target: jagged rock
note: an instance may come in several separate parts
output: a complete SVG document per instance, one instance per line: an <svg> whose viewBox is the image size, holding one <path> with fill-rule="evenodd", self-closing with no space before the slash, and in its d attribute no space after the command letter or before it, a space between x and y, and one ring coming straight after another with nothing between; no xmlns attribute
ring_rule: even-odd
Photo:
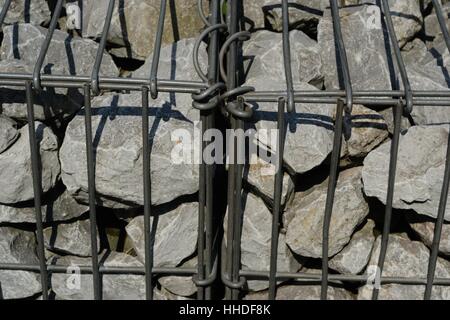
<svg viewBox="0 0 450 320"><path fill-rule="evenodd" d="M431 248L433 241L434 237L435 223L436 221L430 218L419 217L411 215L407 215L407 219L411 227L420 238L425 245ZM440 253L446 255L450 255L450 224L444 223L442 228L442 232L440 241L439 250Z"/></svg>
<svg viewBox="0 0 450 320"><path fill-rule="evenodd" d="M255 0L251 1L244 1L244 7L245 15L251 22L254 29L269 28L276 31L282 31L282 14L281 3L273 0ZM306 29L312 27L317 24L322 15L324 8L330 3L326 0L293 0L289 2L289 16L291 28L300 29Z"/></svg>
<svg viewBox="0 0 450 320"><path fill-rule="evenodd" d="M41 71L43 74L64 75L83 75L90 76L98 48L98 44L91 40L71 37L66 33L56 29L54 34ZM48 30L41 27L28 24L17 24L3 28L4 37L0 53L1 62L0 67L0 72L33 73L37 57ZM37 120L43 120L56 117L65 117L74 113L83 104L83 97L79 89L46 89L35 97L35 115ZM1 94L2 113L10 117L25 120L27 115L24 89L2 87ZM110 56L105 52L100 71L101 76L118 76L118 70Z"/></svg>
<svg viewBox="0 0 450 320"><path fill-rule="evenodd" d="M0 154L4 152L6 150L17 140L19 136L19 132L17 129L17 124L12 120L6 117L2 116L0 116Z"/></svg>
<svg viewBox="0 0 450 320"><path fill-rule="evenodd" d="M189 257L195 252L197 243L198 209L198 203L186 203L175 208L160 212L155 212L151 219L152 231L151 237L154 238L153 253L154 251L153 264L156 267L174 267L179 265L184 259ZM132 242L139 258L143 263L145 260L145 247L144 216L138 216L131 221L126 227L126 231ZM152 225L156 222L156 226Z"/></svg>
<svg viewBox="0 0 450 320"><path fill-rule="evenodd" d="M18 22L25 23L30 23L36 25L42 25L50 21L51 13L47 1L43 0L32 1L22 0L12 0L5 19L4 24L10 25ZM0 8L4 8L3 7L6 1L4 0L0 0Z"/></svg>
<svg viewBox="0 0 450 320"><path fill-rule="evenodd" d="M389 134L386 122L379 113L360 105L355 105L350 118L350 136L348 140L346 139L343 140L343 147L342 154L346 156L361 158L367 155L372 150L383 142L387 138Z"/></svg>
<svg viewBox="0 0 450 320"><path fill-rule="evenodd" d="M90 225L89 219L66 224L60 224L44 229L44 233L45 245L49 250L66 254L75 255L85 257L91 256L91 248ZM97 248L100 248L100 240L97 233Z"/></svg>
<svg viewBox="0 0 450 320"><path fill-rule="evenodd" d="M252 82L252 79L268 78L273 79L283 79L285 82L285 75L282 45L282 34L266 31L260 31L252 35L251 39L244 43L243 51L245 56L250 58L248 64L250 68L247 75L247 82ZM322 66L322 62L320 54L320 48L318 44L301 31L295 30L290 32L291 48L291 61L293 80L295 82L303 82L311 84L321 88L323 81L323 76L321 70Z"/></svg>
<svg viewBox="0 0 450 320"><path fill-rule="evenodd" d="M161 50L158 74L158 79L170 80L201 81L193 65L193 52L196 40L195 38L191 38L181 40L173 44L162 47ZM192 98L191 94L177 93L159 93L159 99L168 101L174 106L173 109L181 113L183 116L192 121L199 121L199 111L192 107ZM143 66L133 73L134 78L150 79L151 71L153 60L153 55L151 55ZM198 59L202 70L206 73L207 71L208 57L206 49L206 45L202 43L199 49L199 54Z"/></svg>
<svg viewBox="0 0 450 320"><path fill-rule="evenodd" d="M287 126L286 131L286 143L284 153L284 161L286 166L291 173L304 173L322 164L331 152L333 147L333 132L334 128L333 117L335 106L316 104L297 104L295 113L287 113L285 117ZM277 129L277 103L259 103L254 105L254 110L253 123L249 124L250 128L256 129L256 133L255 137L263 147L268 146L270 150L276 150L278 140L271 135L271 130ZM283 84L284 80L273 82L269 82L265 77L261 77L246 83L263 91L270 90L286 90L286 86ZM294 85L296 90L308 91L317 89L310 85L302 83Z"/></svg>
<svg viewBox="0 0 450 320"><path fill-rule="evenodd" d="M197 292L197 288L192 280L192 276L162 276L158 281L164 289L173 294L178 296L187 297L193 296ZM197 257L196 257L184 263L182 267L187 268L197 268Z"/></svg>
<svg viewBox="0 0 450 320"><path fill-rule="evenodd" d="M435 60L435 58L428 49L425 43L421 39L417 38L410 42L405 45L402 49L402 56L405 63L407 65L415 64L419 61L426 61Z"/></svg>
<svg viewBox="0 0 450 320"><path fill-rule="evenodd" d="M109 94L93 99L92 103L93 111L92 123L96 156L96 191L100 202L103 206L117 208L140 205L144 204L143 193L142 168L143 157L142 140L141 96L138 92L130 94ZM152 204L160 204L168 202L183 195L195 193L198 189L198 165L187 163L175 164L173 154L180 143L179 137L173 137L177 129L193 137L193 124L180 119L179 113L171 112L166 112L167 105L156 103L150 107L151 164ZM81 110L68 126L64 142L60 151L60 157L62 168L62 178L70 193L80 200L85 202L88 198L88 185L87 181L84 110ZM188 148L188 142L182 146L182 148Z"/></svg>
<svg viewBox="0 0 450 320"><path fill-rule="evenodd" d="M8 227L0 227L0 259L2 263L23 264L27 264L38 265L38 260L36 253L36 241L34 233L20 230ZM2 291L3 299L18 299L31 297L41 292L41 286L38 274L33 272L0 270L0 280Z"/></svg>
<svg viewBox="0 0 450 320"><path fill-rule="evenodd" d="M432 217L436 217L438 210L443 178L449 129L448 124L438 126L415 126L410 128L406 134L400 137L400 142L395 183L395 189L393 201L393 207L399 209L411 209L420 214ZM362 174L365 194L370 197L377 197L382 203L386 202L391 142L386 142L367 156L364 161L364 165ZM450 214L447 210L446 220L450 222Z"/></svg>
<svg viewBox="0 0 450 320"><path fill-rule="evenodd" d="M0 180L2 184L0 196L0 203L5 204L13 204L33 199L34 197L31 164L31 157L29 137L29 130L28 125L19 130L20 136L16 142L7 150L0 154ZM45 193L55 185L60 175L60 167L58 159L58 144L57 139L50 128L39 122L35 122L36 136L39 145L41 166L42 170L42 188Z"/></svg>
<svg viewBox="0 0 450 320"><path fill-rule="evenodd" d="M87 206L77 203L73 197L66 191L60 195L56 195L56 199L52 196L41 208L43 222L54 222L70 220L78 217L86 213L89 209ZM35 208L30 206L12 206L0 205L0 223L36 223Z"/></svg>
<svg viewBox="0 0 450 320"><path fill-rule="evenodd" d="M109 44L112 46L111 53L119 57L144 60L151 54L154 49L157 25L160 11L160 0L130 0L125 2L121 1L116 2L116 7L114 11L109 32L107 39ZM165 26L163 34L163 44L171 43L180 39L192 37L198 35L204 25L198 14L196 0L186 0L169 2L166 11ZM83 37L87 37L97 39L101 37L109 3L109 0L102 0L93 2L88 0L83 0L83 22L82 31ZM203 8L207 13L207 2L205 2Z"/></svg>
<svg viewBox="0 0 450 320"><path fill-rule="evenodd" d="M141 275L119 274L121 275L105 274L102 277L102 298L105 300L145 300L145 276ZM51 274L51 287L59 299L66 300L90 300L94 299L93 288L92 274L84 274L78 275L61 273L63 274ZM123 253L113 252L105 252L99 258L103 266L108 267L143 267L142 263L132 256ZM90 266L92 262L91 258L85 258L68 256L55 259L54 263L58 265L66 265L74 267Z"/></svg>
<svg viewBox="0 0 450 320"><path fill-rule="evenodd" d="M394 133L394 125L395 127L394 118L394 111L392 108L388 108L379 112L382 116L385 121L389 133L392 134ZM401 122L401 132L407 130L411 127L411 123L407 117L402 117Z"/></svg>
<svg viewBox="0 0 450 320"><path fill-rule="evenodd" d="M367 265L369 261L371 252L376 238L373 231L375 224L373 220L368 220L365 226L359 231L354 234L349 244L340 252L329 261L329 267L343 274L359 274Z"/></svg>
<svg viewBox="0 0 450 320"><path fill-rule="evenodd" d="M433 12L424 18L424 33L425 33L424 37L427 39L431 38L435 38L437 37L442 39L443 37L442 30L439 25L437 16L435 12L435 11L434 7L432 11ZM443 14L444 12L444 17L447 17L446 22L447 29L449 29L450 27L450 20L448 19L448 15L450 12L450 5L447 3L442 6Z"/></svg>
<svg viewBox="0 0 450 320"><path fill-rule="evenodd" d="M244 193L242 206L243 214L243 219L241 243L241 262L243 270L248 270L269 271L270 262L271 246L272 214L261 199L250 193ZM285 234L281 233L279 237L277 264L277 270L280 272L297 272L301 266L295 259L286 244ZM250 280L247 282L249 291L259 291L267 289L269 285L268 281L260 280ZM225 230L227 230L227 214L225 218Z"/></svg>
<svg viewBox="0 0 450 320"><path fill-rule="evenodd" d="M295 285L283 286L277 289L276 300L320 300L321 294L321 286L319 285L297 284L299 285ZM330 284L328 289L328 293L327 300L355 300L354 295L348 291L344 289L339 287L335 287ZM245 300L267 300L268 295L267 292L258 292L256 293L251 293L244 297Z"/></svg>
<svg viewBox="0 0 450 320"><path fill-rule="evenodd" d="M428 269L429 251L423 243L409 240L405 235L392 234L390 237L386 258L383 271L383 277L413 277L426 278ZM425 289L423 285L382 284L378 295L380 300L423 300ZM450 288L442 286L433 285L432 299L441 300L448 300L450 296ZM450 274L450 263L441 258L438 258L436 270L436 277L441 277L448 278ZM369 264L372 266L376 266L378 262L380 251L381 238L379 237L376 242ZM368 284L359 289L358 300L369 300L372 296L372 289Z"/></svg>
<svg viewBox="0 0 450 320"><path fill-rule="evenodd" d="M296 253L306 257L320 258L322 255L322 233L323 223L327 194L328 180L320 184L305 192L297 193L291 204L288 207L285 214L285 224L287 227L286 242L291 249ZM331 257L341 251L349 241L356 227L362 223L369 212L369 208L365 200L362 192L361 175L361 167L357 167L341 172L338 179L334 201L333 212L331 220L329 236L329 256Z"/></svg>
<svg viewBox="0 0 450 320"><path fill-rule="evenodd" d="M364 5L340 9L341 25L343 38L346 48L353 90L392 90L391 79L393 66L391 66L387 57L385 39L382 28L380 9L378 6ZM322 73L325 78L325 86L328 90L335 89L340 89L339 82L336 59L336 52L334 31L330 10L324 10L324 16L320 21L318 29L318 40L322 61Z"/></svg>

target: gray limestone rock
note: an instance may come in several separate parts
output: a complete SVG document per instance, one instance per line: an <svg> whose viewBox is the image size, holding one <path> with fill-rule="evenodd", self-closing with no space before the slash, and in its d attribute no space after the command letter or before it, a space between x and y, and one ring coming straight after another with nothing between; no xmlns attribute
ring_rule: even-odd
<svg viewBox="0 0 450 320"><path fill-rule="evenodd" d="M343 274L358 274L364 270L369 261L371 253L376 238L374 231L375 224L373 220L369 220L364 227L353 235L349 244L340 252L329 261L329 267Z"/></svg>
<svg viewBox="0 0 450 320"><path fill-rule="evenodd" d="M285 219L285 224L287 227L286 242L291 249L296 253L306 257L320 258L322 255L322 232L327 194L328 181L327 181L305 192L297 193L295 198L286 210ZM365 200L362 192L361 175L362 167L357 167L341 172L338 178L330 227L329 240L329 257L333 256L343 249L345 245L349 242L354 231L364 220L370 210Z"/></svg>
<svg viewBox="0 0 450 320"><path fill-rule="evenodd" d="M44 230L44 237L45 245L49 250L66 254L79 256L83 257L87 257L91 256L90 220L82 220L71 223L54 225L45 229ZM100 240L97 233L97 248L100 248Z"/></svg>
<svg viewBox="0 0 450 320"><path fill-rule="evenodd" d="M186 297L190 297L194 295L197 291L197 287L192 280L192 276L162 276L158 281L164 289L173 294L179 296ZM185 262L182 267L187 268L197 268L197 256Z"/></svg>
<svg viewBox="0 0 450 320"><path fill-rule="evenodd" d="M48 1L42 0L36 0L32 1L24 0L12 0L4 22L4 23L8 25L13 24L18 22L25 23L30 23L36 25L41 25L45 24L50 21L51 13L49 8ZM6 1L4 0L0 0L0 8L4 8L3 7Z"/></svg>
<svg viewBox="0 0 450 320"><path fill-rule="evenodd" d="M433 242L434 236L435 224L436 220L429 218L425 218L411 215L407 215L407 219L411 227L420 238L427 247L431 248ZM442 228L442 232L440 241L439 250L440 253L446 255L450 255L450 224L444 223Z"/></svg>
<svg viewBox="0 0 450 320"><path fill-rule="evenodd" d="M141 95L137 93L131 94L109 94L95 98L92 102L93 114L92 120L95 149L96 153L96 189L99 200L104 207L120 208L144 204L143 194L142 167L143 160L142 137ZM198 165L192 164L186 160L179 164L175 163L174 153L181 147L183 151L189 147L189 141L182 143L177 133L190 135L192 139L194 129L192 124L181 119L179 113L170 111L170 105L155 102L150 109L150 116L151 164L152 200L153 204L160 204L169 202L183 195L195 193L198 189ZM84 109L69 124L60 153L60 157L62 168L62 178L70 193L80 200L86 202L88 198L88 191L86 158ZM191 148L187 151L192 152Z"/></svg>
<svg viewBox="0 0 450 320"><path fill-rule="evenodd" d="M151 238L154 239L153 252L154 252L153 263L154 267L174 267L179 265L182 261L195 253L197 243L198 211L198 203L186 203L166 212L155 212L151 220L152 230ZM127 233L131 240L140 261L145 261L145 247L144 216L138 216L129 223L126 228Z"/></svg>
<svg viewBox="0 0 450 320"><path fill-rule="evenodd" d="M390 237L386 258L383 271L383 276L390 277L413 277L426 278L428 269L429 251L423 243L409 240L405 235L392 234ZM378 295L380 300L423 300L425 289L423 285L382 284ZM436 277L443 277L448 278L450 273L450 263L442 258L438 258L436 270ZM441 286L433 286L432 299L441 300L448 300L450 296L450 288ZM379 258L381 241L379 236L376 242L369 264L371 266L376 266ZM366 285L359 289L358 300L369 300L372 296L372 290L370 285Z"/></svg>
<svg viewBox="0 0 450 320"><path fill-rule="evenodd" d="M393 207L399 209L411 209L420 214L436 218L442 185L446 155L446 148L449 135L449 128L447 124L437 126L415 126L410 128L407 133L401 136L398 157ZM381 202L386 203L387 187L391 142L387 142L373 151L365 158L362 176L364 185L364 191L367 196L378 198ZM450 222L450 215L447 210L446 220Z"/></svg>
<svg viewBox="0 0 450 320"><path fill-rule="evenodd" d="M36 253L36 241L34 233L20 230L9 227L0 227L0 259L2 263L23 264L38 264L38 259ZM2 291L3 299L18 299L31 297L41 292L41 284L37 273L22 271L14 271L2 270L0 273L0 280Z"/></svg>
<svg viewBox="0 0 450 320"><path fill-rule="evenodd" d="M6 151L0 154L0 180L2 184L0 196L0 203L5 204L13 204L30 200L34 198L33 186L31 168L31 157L28 124L19 130L20 136L18 140ZM39 142L40 157L42 170L42 188L44 192L49 191L56 183L60 174L60 166L58 158L58 143L57 138L53 133L50 128L39 122L35 123L37 141Z"/></svg>
<svg viewBox="0 0 450 320"><path fill-rule="evenodd" d="M17 124L12 120L6 117L2 116L0 116L0 154L2 153L10 147L19 137L19 132L17 128Z"/></svg>

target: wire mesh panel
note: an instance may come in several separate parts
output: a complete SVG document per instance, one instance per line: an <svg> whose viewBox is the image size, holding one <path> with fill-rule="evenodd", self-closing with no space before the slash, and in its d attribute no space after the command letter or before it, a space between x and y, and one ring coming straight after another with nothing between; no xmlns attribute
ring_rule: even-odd
<svg viewBox="0 0 450 320"><path fill-rule="evenodd" d="M0 153L0 164L5 150L20 159L12 143L26 138L27 153L20 169L29 171L28 178L0 197L1 209L9 218L1 218L5 261L0 260L0 298L21 298L14 291L23 277L31 277L36 288L28 297L79 299L227 299L324 299L449 298L450 264L441 240L444 235L450 175L448 137L446 110L450 103L448 84L429 79L427 73L445 72L445 55L450 53L450 37L442 4L435 0L422 10L429 17L435 17L444 48L437 64L426 47L422 56L408 28L400 28L401 6L385 0L354 5L334 0L320 4L283 0L266 6L258 1L195 1L195 12L202 25L195 38L179 39L192 25L179 25L175 16L181 2L160 0L158 9L131 1L53 1L47 19L38 22L48 28L33 25L29 11L23 22L11 24L7 18L14 14L16 1L5 0L0 15L0 25L4 26L0 68L0 83L5 102L1 113L22 112L20 134L7 118L0 118L10 130L10 142ZM151 34L153 41L138 38L126 29L126 21L136 13L153 12ZM115 240L118 250L112 250L111 236L103 226L113 220L129 236ZM29 246L37 240L37 257L14 256L7 251L16 246ZM141 67L131 75L114 67L125 60ZM103 22L99 30L93 30L86 12L92 12ZM19 235L9 226L20 222L30 235ZM58 242L59 235L76 242L72 249ZM171 24L173 45L166 46L167 25ZM1 175L15 186L14 174L5 171ZM63 16L76 31L62 30ZM250 16L263 7L264 19ZM33 40L22 42L21 34L31 34ZM138 61L149 54L149 41L152 53L145 64ZM51 160L60 171L47 170ZM35 216L18 217L27 209ZM199 140L188 141L198 129ZM66 103L74 110L65 115ZM52 199L58 185L62 191ZM76 238L82 233L89 242ZM131 45L136 39L142 47ZM11 89L16 96L10 102ZM50 134L47 125L58 134Z"/></svg>

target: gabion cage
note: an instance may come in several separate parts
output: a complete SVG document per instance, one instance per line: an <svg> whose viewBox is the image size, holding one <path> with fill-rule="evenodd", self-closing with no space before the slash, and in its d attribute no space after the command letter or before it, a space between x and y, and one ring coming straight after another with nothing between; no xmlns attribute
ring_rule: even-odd
<svg viewBox="0 0 450 320"><path fill-rule="evenodd" d="M385 0L378 1L385 30L391 44L391 58L397 68L402 89L370 91L354 91L341 28L340 7L337 0L329 1L333 28L340 89L316 91L295 90L292 73L289 11L290 1L282 0L279 5L282 11L282 43L286 89L279 91L260 91L254 87L245 85L244 64L242 44L252 37L245 20L243 0L209 0L209 16L204 11L204 2L199 0L198 12L205 25L195 44L193 65L202 81L160 79L158 74L164 27L170 0L161 0L152 63L147 78L104 77L99 73L116 2L110 0L92 74L42 74L42 67L65 2L57 0L47 34L36 60L33 74L0 73L0 85L24 88L26 93L32 168L39 265L0 263L0 270L40 272L43 299L49 299L49 274L66 273L71 266L46 264L43 226L41 170L34 115L35 95L45 88L74 88L83 90L86 144L92 265L81 267L82 274L93 274L94 299L102 300L102 276L112 274L145 275L146 299L154 299L155 276L176 275L191 276L197 288L197 298L202 301L221 297L221 287L225 287L225 298L235 300L241 298L241 291L249 280L269 281L268 299L276 299L277 282L290 280L299 286L312 283L321 284L321 299L327 299L329 282L354 283L363 284L369 280L369 275L335 274L329 272L329 233L339 169L340 156L343 140L349 127L349 116L355 104L392 107L394 114L394 126L390 154L387 194L378 267L380 284L422 285L426 287L424 298L431 299L433 286L449 286L450 279L435 277L441 235L447 202L450 177L450 147L447 147L445 171L430 257L427 277L387 277L382 274L388 247L392 216L394 192L402 118L408 116L415 106L431 106L442 108L450 106L450 91L413 91L394 29L389 2ZM279 132L276 156L277 162L282 164L287 126L286 115L296 113L296 105L304 103L319 103L335 107L333 151L331 155L328 188L323 224L322 255L322 269L320 273L298 272L279 272L277 266L281 215L283 211L283 166L277 166L274 183L271 232L270 271L243 269L241 265L241 246L243 211L243 173L246 165L237 163L236 152L227 168L227 194L217 191L215 179L222 166L202 162L199 167L197 267L153 267L152 228L151 175L149 113L150 98L155 99L163 93L192 93L192 105L199 112L203 132L217 127L216 120L222 116L232 130L244 129L253 112L252 105L264 102L279 106L274 111ZM102 91L138 91L142 97L142 129L145 243L145 265L141 267L112 267L103 265L99 258L97 243L97 231L95 159L93 141L91 100ZM450 36L440 1L431 0L448 50L450 50ZM208 69L203 71L198 58L199 46L205 41L208 45ZM0 26L4 22L12 1L6 0L0 13ZM218 209L221 201L226 202L227 214ZM372 299L378 299L379 289L374 288ZM207 146L202 142L202 150Z"/></svg>

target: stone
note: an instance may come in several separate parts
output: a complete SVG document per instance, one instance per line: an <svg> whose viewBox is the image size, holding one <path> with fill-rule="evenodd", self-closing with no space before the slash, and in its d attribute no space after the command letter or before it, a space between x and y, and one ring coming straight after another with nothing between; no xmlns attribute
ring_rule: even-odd
<svg viewBox="0 0 450 320"><path fill-rule="evenodd" d="M353 235L349 244L329 261L329 267L337 271L342 274L358 274L362 272L367 265L369 261L372 249L376 239L374 232L375 224L373 220L368 220L364 227Z"/></svg>
<svg viewBox="0 0 450 320"><path fill-rule="evenodd" d="M424 37L427 39L439 37L439 38L443 38L442 30L440 27L436 13L434 8L433 7L431 14L430 14L424 18L424 33L425 33ZM444 17L446 17L446 24L448 30L450 26L450 20L448 19L448 15L450 12L450 5L447 3L442 6L443 14L444 12Z"/></svg>
<svg viewBox="0 0 450 320"><path fill-rule="evenodd" d="M27 264L38 265L38 258L36 254L36 241L34 233L8 227L0 227L0 259L2 263L23 264ZM42 291L38 273L22 271L18 271L0 270L0 280L2 291L3 299L17 299L28 298L38 294Z"/></svg>
<svg viewBox="0 0 450 320"><path fill-rule="evenodd" d="M409 278L413 277L426 278L428 268L429 250L421 242L409 240L405 235L391 234L388 245L386 258L383 271L383 277L402 277ZM423 300L425 289L425 285L382 284L378 295L380 300ZM442 286L433 285L432 300L449 300L450 288ZM436 269L436 277L448 278L450 271L450 263L441 258L438 258ZM378 237L369 263L370 266L376 266L378 262L380 251L381 237ZM372 296L372 289L368 284L359 289L358 300L369 300Z"/></svg>
<svg viewBox="0 0 450 320"><path fill-rule="evenodd" d="M350 135L349 139L343 139L343 147L342 154L354 158L363 158L372 150L382 143L389 135L387 124L381 115L377 112L360 105L354 105L352 113L350 117Z"/></svg>
<svg viewBox="0 0 450 320"><path fill-rule="evenodd" d="M399 149L395 182L395 189L393 201L393 208L413 210L417 213L435 218L437 215L444 173L446 150L449 133L449 125L439 125L434 126L413 126L405 134L400 137ZM373 151L365 158L362 175L365 194L369 197L377 197L382 203L386 202L391 143L388 141ZM450 222L450 214L447 210L446 220Z"/></svg>
<svg viewBox="0 0 450 320"><path fill-rule="evenodd" d="M0 115L0 154L2 153L10 147L19 137L19 132L17 128L17 124L12 120L6 117Z"/></svg>
<svg viewBox="0 0 450 320"><path fill-rule="evenodd" d="M181 262L195 253L197 244L198 212L198 203L184 203L173 209L155 212L151 219L152 231L151 238L154 238L153 251L153 265L156 267L177 267ZM140 261L145 262L145 247L144 216L138 216L131 221L126 227L126 231L132 242L135 250ZM152 226L154 222L157 226Z"/></svg>
<svg viewBox="0 0 450 320"><path fill-rule="evenodd" d="M316 258L322 258L322 232L325 209L325 204L327 196L328 180L320 184L305 192L297 193L291 204L287 207L284 220L287 227L286 238L286 242L292 251L302 256ZM361 175L362 167L357 167L343 171L339 174L334 201L333 212L331 219L329 238L329 258L340 252L348 242L349 243L354 230L362 223L369 212L369 207L365 200L362 192Z"/></svg>
<svg viewBox="0 0 450 320"><path fill-rule="evenodd" d="M50 199L44 201L46 204L42 205L41 209L43 222L58 222L70 220L77 218L89 211L89 207L79 203L66 191L61 194L51 195ZM36 223L35 209L34 206L27 205L23 206L14 206L0 205L0 223Z"/></svg>
<svg viewBox="0 0 450 320"><path fill-rule="evenodd" d="M244 170L244 178L259 196L272 205L274 202L275 179L276 175L275 165L268 162L260 158L257 158L257 162L247 165ZM281 205L286 204L294 193L295 185L293 178L286 172L283 175L282 192Z"/></svg>
<svg viewBox="0 0 450 320"><path fill-rule="evenodd" d="M85 257L91 256L91 247L90 224L90 220L80 220L72 223L54 225L45 229L44 230L44 239L45 245L49 250L60 253ZM97 248L100 248L100 240L97 233Z"/></svg>
<svg viewBox="0 0 450 320"><path fill-rule="evenodd" d="M269 271L270 266L271 244L272 215L262 200L250 193L244 193L242 206L243 214L243 219L241 243L241 258L242 270L248 270ZM280 233L279 238L277 262L277 270L280 272L297 272L301 267L292 254L286 244L285 234ZM269 285L268 281L260 280L249 280L247 283L249 291L259 291L267 289ZM227 215L225 218L225 232L227 229Z"/></svg>
<svg viewBox="0 0 450 320"><path fill-rule="evenodd" d="M160 59L158 71L158 79L171 80L175 80L202 81L195 69L193 63L193 52L196 40L195 38L187 38L172 44L161 47ZM168 101L173 105L175 110L179 112L186 118L193 122L200 120L199 111L192 107L192 98L191 94L179 93L159 93L160 100ZM145 64L133 73L133 78L150 79L153 60L153 54L147 59ZM199 57L198 55L199 64L204 73L207 73L208 58L206 46L203 42L199 49Z"/></svg>
<svg viewBox="0 0 450 320"><path fill-rule="evenodd" d="M55 30L53 37L42 68L41 74L90 76L98 48L98 44L91 40L73 37L59 30ZM37 57L47 33L47 29L29 24L15 24L15 25L3 27L4 36L0 53L0 72L33 73ZM35 96L35 112L36 120L46 120L56 118L66 118L73 114L80 108L84 101L82 91L77 89L55 89L47 88ZM27 110L24 90L18 88L2 87L0 102L2 106L2 113L14 119L27 120ZM103 57L100 76L118 76L119 72L111 57L106 52Z"/></svg>
<svg viewBox="0 0 450 320"><path fill-rule="evenodd" d="M316 104L296 104L296 112L291 114L287 112L285 117L287 125L286 130L286 141L283 160L289 172L293 174L297 173L299 174L308 172L323 163L332 151L333 145L334 128L333 115L335 106ZM248 124L249 128L256 130L255 138L262 147L274 151L278 143L277 139L272 137L271 130L277 129L277 103L259 103L253 105L254 112L252 123ZM286 90L286 86L281 82L268 82L265 78L261 77L245 84L254 86L262 91L271 90ZM300 83L295 83L295 90L311 91L318 90L311 85Z"/></svg>
<svg viewBox="0 0 450 320"><path fill-rule="evenodd" d="M380 9L378 6L366 5L361 5L340 9L341 25L343 38L348 59L350 75L353 90L392 90L391 82L393 73L393 68L390 64L387 56L385 39L382 26ZM318 28L318 42L322 59L322 71L325 81L325 86L327 90L340 89L337 67L336 52L334 31L330 10L325 10L323 18L320 21Z"/></svg>
<svg viewBox="0 0 450 320"><path fill-rule="evenodd" d="M5 204L13 204L30 200L34 198L31 162L31 157L28 124L19 130L20 136L18 140L6 151L0 154L0 180L2 183L0 197L0 203ZM57 138L53 133L51 129L40 122L35 122L36 133L36 137L39 144L40 158L41 165L42 187L43 192L46 192L55 186L60 174L60 166L58 158L58 143Z"/></svg>
<svg viewBox="0 0 450 320"><path fill-rule="evenodd" d="M247 75L247 83L252 82L252 79L268 78L273 79L282 79L285 83L285 75L282 45L282 34L268 31L259 31L252 35L252 38L244 43L243 48L244 56L249 58L247 65L249 68ZM304 82L321 88L323 83L323 76L321 70L322 66L322 62L319 45L305 34L302 31L294 30L290 32L291 48L291 59L293 83Z"/></svg>
<svg viewBox="0 0 450 320"><path fill-rule="evenodd" d="M406 215L407 219L411 227L414 231L420 238L427 247L431 248L434 239L435 221L434 219L421 217L414 215ZM450 255L450 224L444 223L442 228L442 232L440 241L439 250L440 253L446 255Z"/></svg>
<svg viewBox="0 0 450 320"><path fill-rule="evenodd" d="M321 286L319 285L297 284L299 285L294 285L280 286L277 290L276 300L320 300L321 294ZM355 300L354 295L348 291L344 289L330 284L328 289L328 293L327 300ZM244 299L247 300L267 300L268 293L266 292L249 293Z"/></svg>
<svg viewBox="0 0 450 320"><path fill-rule="evenodd" d="M194 295L197 291L197 287L192 280L192 276L162 276L158 281L162 287L172 294L179 296L186 297L190 297ZM197 268L197 256L185 262L182 267L187 268Z"/></svg>
<svg viewBox="0 0 450 320"><path fill-rule="evenodd" d="M116 1L116 7L114 11L109 32L107 38L108 43L112 47L111 52L112 54L122 58L128 58L144 60L153 52L160 9L160 0L129 0L127 1ZM163 44L168 44L178 40L195 36L199 34L204 25L198 14L196 0L187 0L183 1L175 1L169 2L166 11L165 26L163 36ZM100 39L103 29L109 1L103 0L93 2L88 0L83 0L82 5L83 19L82 36L95 39ZM204 9L207 9L207 2L204 2Z"/></svg>
<svg viewBox="0 0 450 320"><path fill-rule="evenodd" d="M23 23L30 23L36 25L41 25L45 24L49 22L51 18L51 13L47 1L43 0L32 1L22 0L12 0L3 24L10 25L18 22ZM0 8L4 8L3 7L6 1L4 0L0 0Z"/></svg>
<svg viewBox="0 0 450 320"><path fill-rule="evenodd" d="M137 93L127 94L117 94L111 93L93 99L92 104L93 111L92 121L96 159L96 188L99 204L111 208L127 208L143 205L144 199L142 172L143 155L142 144L142 137L141 94ZM172 112L167 104L155 103L150 108L150 114L151 170L152 203L156 205L169 202L183 195L193 194L198 191L198 166L186 160L178 164L174 162L174 153L179 145L184 149L189 148L188 142L182 146L179 136L173 137L178 133L189 134L192 138L194 129L192 124L183 120L179 113ZM84 109L75 116L68 126L63 144L60 151L60 158L62 169L62 179L70 193L85 204L88 198L88 191Z"/></svg>
<svg viewBox="0 0 450 320"><path fill-rule="evenodd" d="M105 300L145 300L145 276L141 275L119 274L105 274L101 276L102 282L102 298ZM74 280L73 282L73 274L57 273L51 275L51 288L59 299L64 300L93 300L94 296L93 291L93 282L91 274L80 274L79 287L78 289ZM108 267L143 267L142 263L134 257L123 253L115 252L103 252L99 258L103 266ZM70 256L66 256L55 259L53 263L59 265L67 265L73 267L92 266L92 258L85 258ZM69 282L72 286L67 285Z"/></svg>
<svg viewBox="0 0 450 320"><path fill-rule="evenodd" d="M385 121L386 125L387 125L387 129L390 134L394 134L394 125L395 127L394 118L394 112L393 108L389 108L379 112ZM411 123L407 117L402 117L401 122L401 132L403 132L411 127Z"/></svg>

